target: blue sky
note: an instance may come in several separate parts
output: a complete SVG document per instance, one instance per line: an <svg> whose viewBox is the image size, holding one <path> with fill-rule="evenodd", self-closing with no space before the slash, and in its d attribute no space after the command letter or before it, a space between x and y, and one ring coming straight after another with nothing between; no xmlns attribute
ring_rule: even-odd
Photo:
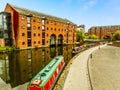
<svg viewBox="0 0 120 90"><path fill-rule="evenodd" d="M8 3L18 6L33 10L44 13L52 15L63 18L66 18L70 20L76 24L78 25L83 24L85 24L86 28L85 27L86 32L90 27L95 26L112 25L120 25L120 0L0 0L0 11L3 11L7 2Z"/></svg>

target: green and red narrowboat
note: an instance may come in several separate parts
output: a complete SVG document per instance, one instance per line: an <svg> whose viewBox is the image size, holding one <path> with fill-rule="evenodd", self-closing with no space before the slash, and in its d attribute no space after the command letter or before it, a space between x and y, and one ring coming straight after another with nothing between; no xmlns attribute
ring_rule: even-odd
<svg viewBox="0 0 120 90"><path fill-rule="evenodd" d="M58 56L54 58L53 59L47 66L46 66L32 79L28 85L28 90L52 90L54 86L62 71L65 65L64 59L63 56Z"/></svg>

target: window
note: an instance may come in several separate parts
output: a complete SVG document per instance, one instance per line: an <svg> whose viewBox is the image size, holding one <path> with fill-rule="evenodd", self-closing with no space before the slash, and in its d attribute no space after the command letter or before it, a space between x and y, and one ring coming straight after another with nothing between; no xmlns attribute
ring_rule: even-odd
<svg viewBox="0 0 120 90"><path fill-rule="evenodd" d="M4 33L4 38L8 38L8 34L6 33Z"/></svg>
<svg viewBox="0 0 120 90"><path fill-rule="evenodd" d="M40 26L39 25L38 30L40 30Z"/></svg>
<svg viewBox="0 0 120 90"><path fill-rule="evenodd" d="M44 30L44 26L42 26L42 30Z"/></svg>
<svg viewBox="0 0 120 90"><path fill-rule="evenodd" d="M49 36L49 34L46 35Z"/></svg>
<svg viewBox="0 0 120 90"><path fill-rule="evenodd" d="M28 23L27 26L27 30L31 30L31 24Z"/></svg>
<svg viewBox="0 0 120 90"><path fill-rule="evenodd" d="M34 41L34 44L36 44L36 41Z"/></svg>
<svg viewBox="0 0 120 90"><path fill-rule="evenodd" d="M42 36L42 38L45 38L45 33L43 31Z"/></svg>
<svg viewBox="0 0 120 90"><path fill-rule="evenodd" d="M45 40L43 38L42 43L42 45L45 45Z"/></svg>
<svg viewBox="0 0 120 90"><path fill-rule="evenodd" d="M40 41L38 41L38 44L40 44Z"/></svg>
<svg viewBox="0 0 120 90"><path fill-rule="evenodd" d="M7 25L8 24L4 23L4 29L7 30Z"/></svg>
<svg viewBox="0 0 120 90"><path fill-rule="evenodd" d="M25 45L25 42L22 42L22 45Z"/></svg>
<svg viewBox="0 0 120 90"><path fill-rule="evenodd" d="M44 20L42 20L42 25L44 25Z"/></svg>
<svg viewBox="0 0 120 90"><path fill-rule="evenodd" d="M49 30L48 26L47 29L48 30Z"/></svg>
<svg viewBox="0 0 120 90"><path fill-rule="evenodd" d="M25 33L22 33L22 36L25 36Z"/></svg>
<svg viewBox="0 0 120 90"><path fill-rule="evenodd" d="M34 17L33 22L36 22L35 18Z"/></svg>
<svg viewBox="0 0 120 90"><path fill-rule="evenodd" d="M53 30L53 28L50 29Z"/></svg>
<svg viewBox="0 0 120 90"><path fill-rule="evenodd" d="M27 17L27 22L30 23L31 19L30 17Z"/></svg>
<svg viewBox="0 0 120 90"><path fill-rule="evenodd" d="M40 33L38 33L38 36L40 36Z"/></svg>
<svg viewBox="0 0 120 90"><path fill-rule="evenodd" d="M36 30L36 26L34 26L33 29Z"/></svg>
<svg viewBox="0 0 120 90"><path fill-rule="evenodd" d="M40 17L38 20L39 24L40 22Z"/></svg>
<svg viewBox="0 0 120 90"><path fill-rule="evenodd" d="M48 24L49 24L48 20L47 23Z"/></svg>
<svg viewBox="0 0 120 90"><path fill-rule="evenodd" d="M56 31L56 27L54 30Z"/></svg>
<svg viewBox="0 0 120 90"><path fill-rule="evenodd" d="M33 35L34 36L36 36L35 32Z"/></svg>
<svg viewBox="0 0 120 90"><path fill-rule="evenodd" d="M22 15L21 20L24 20L24 16L23 17Z"/></svg>
<svg viewBox="0 0 120 90"><path fill-rule="evenodd" d="M26 37L31 38L31 32L28 32L28 36Z"/></svg>
<svg viewBox="0 0 120 90"><path fill-rule="evenodd" d="M25 27L25 25L22 25L21 28L24 29Z"/></svg>
<svg viewBox="0 0 120 90"><path fill-rule="evenodd" d="M48 43L48 41L45 42Z"/></svg>

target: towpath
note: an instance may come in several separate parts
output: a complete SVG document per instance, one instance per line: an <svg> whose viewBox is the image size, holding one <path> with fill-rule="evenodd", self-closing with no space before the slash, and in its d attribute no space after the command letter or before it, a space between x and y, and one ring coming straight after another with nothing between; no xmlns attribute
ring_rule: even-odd
<svg viewBox="0 0 120 90"><path fill-rule="evenodd" d="M94 51L100 48L99 47L99 46L95 47L94 47L87 50L81 53L79 53L78 57L76 57L74 61L72 63L70 67L69 72L65 81L63 88L63 90L89 90L91 89L90 82L88 76L89 78L88 73L88 68L87 64L89 55ZM107 45L102 45L100 46L101 48L105 46Z"/></svg>

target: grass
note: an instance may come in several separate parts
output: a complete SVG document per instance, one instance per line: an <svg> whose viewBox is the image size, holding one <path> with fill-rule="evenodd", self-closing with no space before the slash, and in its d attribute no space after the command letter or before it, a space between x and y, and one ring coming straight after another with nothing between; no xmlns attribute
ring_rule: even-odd
<svg viewBox="0 0 120 90"><path fill-rule="evenodd" d="M0 51L12 50L12 48L8 46L4 46L6 47L0 47Z"/></svg>
<svg viewBox="0 0 120 90"><path fill-rule="evenodd" d="M16 46L10 46L12 47L8 46L4 46L6 47L0 47L0 51L10 51L19 50L20 48Z"/></svg>

